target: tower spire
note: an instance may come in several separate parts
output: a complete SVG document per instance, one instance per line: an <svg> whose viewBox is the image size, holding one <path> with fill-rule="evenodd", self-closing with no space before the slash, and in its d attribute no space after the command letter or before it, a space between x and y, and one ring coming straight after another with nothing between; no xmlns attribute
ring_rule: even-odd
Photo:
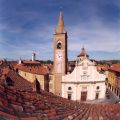
<svg viewBox="0 0 120 120"><path fill-rule="evenodd" d="M65 31L64 30L64 26L63 13L64 12L60 11L59 19L58 22L57 33L64 33Z"/></svg>

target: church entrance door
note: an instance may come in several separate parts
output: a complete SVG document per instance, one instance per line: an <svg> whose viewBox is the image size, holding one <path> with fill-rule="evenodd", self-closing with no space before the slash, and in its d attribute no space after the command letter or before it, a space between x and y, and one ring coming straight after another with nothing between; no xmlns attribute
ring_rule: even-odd
<svg viewBox="0 0 120 120"><path fill-rule="evenodd" d="M83 92L81 92L81 101L86 101L87 95L87 91Z"/></svg>

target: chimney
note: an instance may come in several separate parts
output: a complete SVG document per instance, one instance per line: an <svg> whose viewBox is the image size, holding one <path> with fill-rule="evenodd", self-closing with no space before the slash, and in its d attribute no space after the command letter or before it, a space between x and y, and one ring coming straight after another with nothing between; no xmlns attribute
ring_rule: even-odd
<svg viewBox="0 0 120 120"><path fill-rule="evenodd" d="M22 62L21 57L18 62L18 64L22 64Z"/></svg>
<svg viewBox="0 0 120 120"><path fill-rule="evenodd" d="M36 59L36 54L34 53L32 53L32 61L35 61Z"/></svg>

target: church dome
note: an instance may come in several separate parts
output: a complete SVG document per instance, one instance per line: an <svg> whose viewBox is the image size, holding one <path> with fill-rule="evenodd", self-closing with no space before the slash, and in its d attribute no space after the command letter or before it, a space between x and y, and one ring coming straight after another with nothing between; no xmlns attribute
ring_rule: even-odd
<svg viewBox="0 0 120 120"><path fill-rule="evenodd" d="M77 57L86 57L84 56L89 57L89 56L86 52L84 47L83 47L81 52L80 53Z"/></svg>

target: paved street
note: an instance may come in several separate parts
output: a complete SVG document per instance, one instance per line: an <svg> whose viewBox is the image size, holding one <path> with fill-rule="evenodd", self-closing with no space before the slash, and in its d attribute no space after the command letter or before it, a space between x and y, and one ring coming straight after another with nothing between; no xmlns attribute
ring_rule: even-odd
<svg viewBox="0 0 120 120"><path fill-rule="evenodd" d="M96 104L101 103L105 104L103 103L114 103L119 100L116 96L111 90L107 88L107 92L108 91L106 95L107 96L109 96L104 99L95 100L91 101L87 101L84 103L91 103Z"/></svg>
<svg viewBox="0 0 120 120"><path fill-rule="evenodd" d="M104 101L110 103L108 102L113 103L114 103L119 100L115 94L116 93L114 93L109 89L107 87L108 94L110 97L110 99L107 99L106 97L106 101Z"/></svg>

